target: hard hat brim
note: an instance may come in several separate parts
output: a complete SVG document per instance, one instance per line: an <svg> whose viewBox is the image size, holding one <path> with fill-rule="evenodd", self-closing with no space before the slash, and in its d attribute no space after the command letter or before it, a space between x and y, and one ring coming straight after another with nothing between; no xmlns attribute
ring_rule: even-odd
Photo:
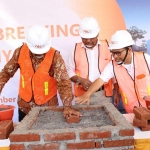
<svg viewBox="0 0 150 150"><path fill-rule="evenodd" d="M41 48L35 48L29 45L27 41L27 45L30 51L35 54L43 54L49 51L50 50L51 42L48 43L45 47Z"/></svg>
<svg viewBox="0 0 150 150"><path fill-rule="evenodd" d="M117 45L113 44L109 44L111 45L107 48L111 50L116 49L120 49L134 44L134 41L131 41L126 44L115 44Z"/></svg>
<svg viewBox="0 0 150 150"><path fill-rule="evenodd" d="M81 38L93 38L97 36L99 34L97 33L90 33L86 34L82 33L79 33Z"/></svg>

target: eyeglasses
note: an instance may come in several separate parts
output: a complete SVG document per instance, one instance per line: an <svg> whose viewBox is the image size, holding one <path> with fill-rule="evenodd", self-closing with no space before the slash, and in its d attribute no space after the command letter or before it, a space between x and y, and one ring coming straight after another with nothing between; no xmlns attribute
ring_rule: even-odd
<svg viewBox="0 0 150 150"><path fill-rule="evenodd" d="M125 49L124 50L115 52L111 51L111 52L113 56L118 55L116 56L121 56L121 54Z"/></svg>

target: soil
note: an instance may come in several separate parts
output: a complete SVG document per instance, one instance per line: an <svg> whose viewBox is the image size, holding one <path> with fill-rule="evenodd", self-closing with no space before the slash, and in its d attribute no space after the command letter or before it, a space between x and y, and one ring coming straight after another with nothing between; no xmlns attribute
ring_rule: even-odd
<svg viewBox="0 0 150 150"><path fill-rule="evenodd" d="M0 108L0 111L9 110L11 108Z"/></svg>
<svg viewBox="0 0 150 150"><path fill-rule="evenodd" d="M83 116L80 117L80 122L78 123L73 123L69 124L67 123L65 118L63 117L63 113L61 112L55 112L51 110L47 111L41 111L41 114L40 112L39 116L36 121L30 129L30 130L35 129L57 129L74 128L80 128L95 127L99 127L103 126L110 125L114 126L115 124L111 121L109 117L103 109L101 110L96 109L94 110L84 110L80 111Z"/></svg>

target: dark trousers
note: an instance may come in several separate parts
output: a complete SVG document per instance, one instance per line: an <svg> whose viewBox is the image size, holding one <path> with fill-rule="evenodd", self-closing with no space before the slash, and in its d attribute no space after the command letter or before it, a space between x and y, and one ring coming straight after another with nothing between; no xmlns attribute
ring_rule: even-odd
<svg viewBox="0 0 150 150"><path fill-rule="evenodd" d="M27 115L19 109L18 109L19 121L19 122Z"/></svg>

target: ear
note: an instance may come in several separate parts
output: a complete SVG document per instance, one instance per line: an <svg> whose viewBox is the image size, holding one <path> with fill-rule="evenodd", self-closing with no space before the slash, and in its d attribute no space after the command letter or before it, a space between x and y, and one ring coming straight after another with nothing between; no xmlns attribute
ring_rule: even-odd
<svg viewBox="0 0 150 150"><path fill-rule="evenodd" d="M132 46L129 46L129 50L127 51L132 52L133 51L132 48Z"/></svg>

